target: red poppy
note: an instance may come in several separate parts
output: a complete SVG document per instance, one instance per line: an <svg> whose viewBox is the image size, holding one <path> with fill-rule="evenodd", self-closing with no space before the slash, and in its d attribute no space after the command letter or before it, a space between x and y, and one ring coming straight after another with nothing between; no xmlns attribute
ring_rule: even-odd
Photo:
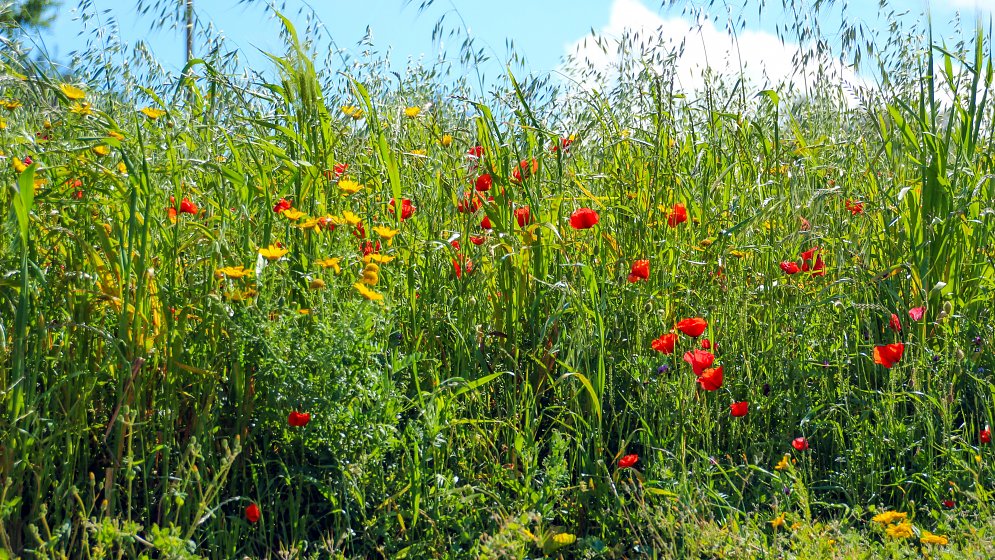
<svg viewBox="0 0 995 560"><path fill-rule="evenodd" d="M825 276L825 266L820 252L816 257L815 262L812 271L813 276Z"/></svg>
<svg viewBox="0 0 995 560"><path fill-rule="evenodd" d="M798 273L800 269L799 265L793 261L785 261L780 263L780 267L786 274L791 275Z"/></svg>
<svg viewBox="0 0 995 560"><path fill-rule="evenodd" d="M736 417L742 417L748 415L749 401L743 401L741 402L735 402L730 404L730 410L731 416Z"/></svg>
<svg viewBox="0 0 995 560"><path fill-rule="evenodd" d="M518 208L514 211L514 215L516 220L520 227L524 227L532 222L530 213L530 209L527 205L522 207Z"/></svg>
<svg viewBox="0 0 995 560"><path fill-rule="evenodd" d="M365 227L362 221L359 221L356 225L353 231L354 236L360 239L366 239L366 234Z"/></svg>
<svg viewBox="0 0 995 560"><path fill-rule="evenodd" d="M333 166L335 178L338 178L345 174L348 168L349 168L349 164L343 163L338 163Z"/></svg>
<svg viewBox="0 0 995 560"><path fill-rule="evenodd" d="M485 215L480 224L482 228L488 230L492 229L492 225L490 219L489 221L489 216Z"/></svg>
<svg viewBox="0 0 995 560"><path fill-rule="evenodd" d="M955 507L955 502L952 500L948 499L941 502L941 503L944 507L949 509Z"/></svg>
<svg viewBox="0 0 995 560"><path fill-rule="evenodd" d="M485 242L486 238L482 236L469 236L469 240L475 245L479 246L483 244Z"/></svg>
<svg viewBox="0 0 995 560"><path fill-rule="evenodd" d="M707 323L703 318L697 317L680 320L676 325L676 328L686 335L695 338L702 335L705 331L707 327Z"/></svg>
<svg viewBox="0 0 995 560"><path fill-rule="evenodd" d="M336 225L332 219L328 216L324 216L317 219L318 225L321 229L328 231L333 231L336 229Z"/></svg>
<svg viewBox="0 0 995 560"><path fill-rule="evenodd" d="M303 413L296 411L291 411L288 417L288 424L293 427L303 427L307 425L310 421L311 417L311 413Z"/></svg>
<svg viewBox="0 0 995 560"><path fill-rule="evenodd" d="M709 391L715 391L722 387L723 379L723 367L720 366L716 368L711 368L704 370L697 380L702 389Z"/></svg>
<svg viewBox="0 0 995 560"><path fill-rule="evenodd" d="M461 254L458 253L452 261L457 279L461 278L464 272L468 274L473 271L473 264L471 260L467 259Z"/></svg>
<svg viewBox="0 0 995 560"><path fill-rule="evenodd" d="M84 191L81 189L76 189L73 194L73 197L78 200L82 199L84 195Z"/></svg>
<svg viewBox="0 0 995 560"><path fill-rule="evenodd" d="M473 213L481 207L483 203L482 199L474 193L464 193L457 203L457 211L461 213Z"/></svg>
<svg viewBox="0 0 995 560"><path fill-rule="evenodd" d="M375 244L367 239L366 241L361 244L360 249L361 253L366 256L372 253L379 253L381 249L381 245L379 239Z"/></svg>
<svg viewBox="0 0 995 560"><path fill-rule="evenodd" d="M709 339L705 338L700 341L700 347L705 350L707 350L711 349L712 345Z"/></svg>
<svg viewBox="0 0 995 560"><path fill-rule="evenodd" d="M538 172L538 162L535 158L530 160L522 160L517 168L512 170L512 176L511 180L514 182L519 183L524 179L528 179L532 174Z"/></svg>
<svg viewBox="0 0 995 560"><path fill-rule="evenodd" d="M281 198L273 208L274 213L279 213L283 211L291 208L292 202L285 199L286 198Z"/></svg>
<svg viewBox="0 0 995 560"><path fill-rule="evenodd" d="M848 198L845 202L845 206L846 210L850 211L852 215L857 215L863 213L864 209L863 203L859 201L853 201Z"/></svg>
<svg viewBox="0 0 995 560"><path fill-rule="evenodd" d="M875 346L873 353L874 362L890 369L901 360L904 350L904 343L897 343L880 346Z"/></svg>
<svg viewBox="0 0 995 560"><path fill-rule="evenodd" d="M551 146L551 151L555 153L561 148L566 152L574 140L569 137L561 137L559 145L555 143Z"/></svg>
<svg viewBox="0 0 995 560"><path fill-rule="evenodd" d="M626 455L619 459L618 463L618 467L621 469L631 468L635 465L639 458L637 454L630 454Z"/></svg>
<svg viewBox="0 0 995 560"><path fill-rule="evenodd" d="M654 340L651 344L652 349L667 355L672 354L674 351L675 345L677 341L677 335L673 333L667 333Z"/></svg>
<svg viewBox="0 0 995 560"><path fill-rule="evenodd" d="M410 199L404 198L401 202L401 222L409 218L414 214L416 207L412 203ZM389 211L392 215L395 210L395 200L392 198L389 203Z"/></svg>
<svg viewBox="0 0 995 560"><path fill-rule="evenodd" d="M912 321L920 321L924 316L926 310L926 306L919 307L913 308L908 311L909 316Z"/></svg>
<svg viewBox="0 0 995 560"><path fill-rule="evenodd" d="M577 230L592 228L599 220L599 216L597 212L592 209L584 207L573 212L570 217L570 226Z"/></svg>
<svg viewBox="0 0 995 560"><path fill-rule="evenodd" d="M682 203L676 203L668 216L668 227L675 228L680 224L686 222L688 217L685 205Z"/></svg>
<svg viewBox="0 0 995 560"><path fill-rule="evenodd" d="M801 269L804 272L812 271L813 275L820 276L825 275L825 266L822 260L821 253L819 247L814 247L801 253L803 261ZM814 258L814 263L812 262Z"/></svg>
<svg viewBox="0 0 995 560"><path fill-rule="evenodd" d="M696 376L702 375L705 370L713 365L715 357L711 352L695 349L693 352L689 351L684 354L683 359L692 366L693 371Z"/></svg>
<svg viewBox="0 0 995 560"><path fill-rule="evenodd" d="M985 429L981 430L979 433L979 440L981 444L990 444L992 440L992 436L990 427L986 425Z"/></svg>
<svg viewBox="0 0 995 560"><path fill-rule="evenodd" d="M491 188L492 184L492 179L491 175L485 173L477 178L475 182L475 190L480 192L487 191Z"/></svg>
<svg viewBox="0 0 995 560"><path fill-rule="evenodd" d="M809 449L809 443L805 437L798 437L793 440L791 444L792 444L793 448L799 451L804 451Z"/></svg>
<svg viewBox="0 0 995 560"><path fill-rule="evenodd" d="M246 507L245 512L246 519L251 523L257 523L261 517L261 513L259 507L253 503Z"/></svg>
<svg viewBox="0 0 995 560"><path fill-rule="evenodd" d="M25 156L25 157L23 161L24 164L29 166L33 164L34 163L32 158L29 156Z"/></svg>
<svg viewBox="0 0 995 560"><path fill-rule="evenodd" d="M892 314L889 321L889 328L897 332L901 331L902 327L899 319L896 314Z"/></svg>
<svg viewBox="0 0 995 560"><path fill-rule="evenodd" d="M648 280L650 272L650 261L646 259L641 259L633 262L630 268L630 272L628 276L628 282L633 283L642 280Z"/></svg>
<svg viewBox="0 0 995 560"><path fill-rule="evenodd" d="M185 213L194 215L198 213L198 209L196 205L191 201L187 198L182 198L180 205L179 213Z"/></svg>
<svg viewBox="0 0 995 560"><path fill-rule="evenodd" d="M484 148L479 145L470 148L467 152L467 157L472 158L479 158L483 156L484 152Z"/></svg>

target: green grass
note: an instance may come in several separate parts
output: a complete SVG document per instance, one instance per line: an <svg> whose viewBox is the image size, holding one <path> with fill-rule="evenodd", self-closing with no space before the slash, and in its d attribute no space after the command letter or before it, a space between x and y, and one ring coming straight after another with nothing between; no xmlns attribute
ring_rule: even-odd
<svg viewBox="0 0 995 560"><path fill-rule="evenodd" d="M455 66L412 67L395 81L378 58L363 60L345 76L315 66L309 45L285 19L288 52L272 58L275 79L239 77L221 46L171 79L144 57L124 67L124 48L90 51L64 76L14 48L2 52L0 206L7 208L0 257L0 557L49 558L211 557L486 558L765 558L992 557L994 449L980 435L995 419L992 306L995 283L990 36L980 29L973 42L951 52L905 29L871 53L889 75L849 108L829 80L809 96L719 80L699 95L685 95L634 46L602 91L578 90L510 71L487 95L452 78ZM701 343L680 333L672 356L656 352L650 344L687 317L700 317L725 380L718 391L703 391L682 355ZM907 512L915 536L894 539L872 517L883 510ZM826 274L785 274L779 266L818 246ZM458 210L484 171L492 175L491 201L472 213ZM901 341L905 354L892 369L874 363L874 348ZM597 226L575 231L568 217L581 206L599 213ZM391 258L372 273L361 252L365 243ZM634 260L651 263L647 280L627 281ZM667 216L680 202L690 219L671 228ZM925 530L950 538L944 546L919 542ZM288 425L293 410L312 414L306 427ZM258 250L279 244L287 254L269 261ZM732 418L729 405L749 400L749 414ZM371 301L354 286L376 276ZM218 270L239 265L253 273L239 279ZM365 186L349 196L338 187L347 178ZM620 457L638 454L634 468L618 468ZM273 211L281 198L302 214ZM392 199L415 206L406 220ZM907 311L925 306L925 318L912 321ZM363 221L363 241L346 212ZM526 206L532 223L517 223Z"/></svg>

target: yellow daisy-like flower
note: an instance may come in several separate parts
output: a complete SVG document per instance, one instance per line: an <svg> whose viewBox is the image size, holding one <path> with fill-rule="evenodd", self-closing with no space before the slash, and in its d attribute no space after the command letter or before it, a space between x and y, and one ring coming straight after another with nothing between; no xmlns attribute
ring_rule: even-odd
<svg viewBox="0 0 995 560"><path fill-rule="evenodd" d="M921 543L926 544L943 546L948 544L949 540L946 536L942 535L937 535L932 533L928 531L923 531L922 535L920 538Z"/></svg>
<svg viewBox="0 0 995 560"><path fill-rule="evenodd" d="M576 535L569 533L560 533L553 536L552 539L553 542L560 546L564 546L569 545L574 543L577 539Z"/></svg>
<svg viewBox="0 0 995 560"><path fill-rule="evenodd" d="M375 263L380 264L384 264L388 263L396 257L381 254L379 253L371 253L363 257L364 264Z"/></svg>
<svg viewBox="0 0 995 560"><path fill-rule="evenodd" d="M296 228L297 227L303 230L308 230L313 231L320 232L320 218L310 218L303 222L296 224Z"/></svg>
<svg viewBox="0 0 995 560"><path fill-rule="evenodd" d="M440 144L444 147L448 147L453 143L453 139L452 135L448 134L444 134L441 138L440 140Z"/></svg>
<svg viewBox="0 0 995 560"><path fill-rule="evenodd" d="M115 130L108 130L107 132L107 136L115 139L119 141L123 141L125 140L125 136L121 133Z"/></svg>
<svg viewBox="0 0 995 560"><path fill-rule="evenodd" d="M385 298L383 295L367 288L363 283L359 282L353 285L353 286L362 296L368 300L373 301L381 301Z"/></svg>
<svg viewBox="0 0 995 560"><path fill-rule="evenodd" d="M782 513L770 522L773 528L777 529L785 525L785 515L786 514Z"/></svg>
<svg viewBox="0 0 995 560"><path fill-rule="evenodd" d="M774 468L779 471L787 469L789 466L789 455L785 454L782 458Z"/></svg>
<svg viewBox="0 0 995 560"><path fill-rule="evenodd" d="M164 110L156 108L150 107L145 107L139 110L141 113L151 120L156 120L163 116L167 114Z"/></svg>
<svg viewBox="0 0 995 560"><path fill-rule="evenodd" d="M88 102L74 102L69 109L70 112L81 116L88 116L93 114L92 105Z"/></svg>
<svg viewBox="0 0 995 560"><path fill-rule="evenodd" d="M289 250L285 248L282 248L274 244L272 244L265 248L259 248L258 253L268 260L273 261L278 260L287 254Z"/></svg>
<svg viewBox="0 0 995 560"><path fill-rule="evenodd" d="M351 105L346 105L341 107L341 111L347 116L352 117L356 114L362 112L358 107Z"/></svg>
<svg viewBox="0 0 995 560"><path fill-rule="evenodd" d="M12 111L22 106L21 102L15 99L3 99L0 103L7 111Z"/></svg>
<svg viewBox="0 0 995 560"><path fill-rule="evenodd" d="M341 259L337 257L331 257L322 260L316 261L317 265L322 268L332 268L335 274L339 274L341 272L340 261Z"/></svg>
<svg viewBox="0 0 995 560"><path fill-rule="evenodd" d="M373 228L373 232L375 233L383 239L389 244L394 236L401 232L400 230L396 230L385 226L377 226Z"/></svg>
<svg viewBox="0 0 995 560"><path fill-rule="evenodd" d="M903 522L901 523L889 526L886 530L886 534L890 537L897 539L905 539L913 537L913 531L911 523L907 522Z"/></svg>
<svg viewBox="0 0 995 560"><path fill-rule="evenodd" d="M16 173L22 173L26 170L28 166L22 162L19 158L12 158L11 162L12 166Z"/></svg>
<svg viewBox="0 0 995 560"><path fill-rule="evenodd" d="M91 147L91 151L95 154L102 157L108 155L110 152L110 147L106 145L99 145Z"/></svg>
<svg viewBox="0 0 995 560"><path fill-rule="evenodd" d="M61 84L59 87L60 91L69 99L73 101L77 101L81 100L85 98L85 92L81 89L75 86L68 84Z"/></svg>
<svg viewBox="0 0 995 560"><path fill-rule="evenodd" d="M347 179L339 180L338 187L345 195L350 195L354 194L360 190L364 188L364 185L352 180Z"/></svg>
<svg viewBox="0 0 995 560"><path fill-rule="evenodd" d="M123 175L127 175L128 170L126 165L123 161L118 163L117 167L117 171L121 174Z"/></svg>
<svg viewBox="0 0 995 560"><path fill-rule="evenodd" d="M412 106L404 109L404 113L407 118L414 118L418 117L421 112L421 108L416 106Z"/></svg>
<svg viewBox="0 0 995 560"><path fill-rule="evenodd" d="M367 284L373 286L378 284L379 280L379 266L376 264L371 262L366 264L362 272L360 283Z"/></svg>
<svg viewBox="0 0 995 560"><path fill-rule="evenodd" d="M294 208L290 208L285 210L280 213L289 220L296 221L307 215L303 212Z"/></svg>
<svg viewBox="0 0 995 560"><path fill-rule="evenodd" d="M886 511L876 515L871 520L886 526L899 521L904 521L907 517L907 513L891 511Z"/></svg>
<svg viewBox="0 0 995 560"><path fill-rule="evenodd" d="M309 288L313 290L318 290L326 288L326 283L320 278L313 278L309 284Z"/></svg>
<svg viewBox="0 0 995 560"><path fill-rule="evenodd" d="M361 222L361 218L353 212L347 210L343 211L342 218L350 225L355 226Z"/></svg>
<svg viewBox="0 0 995 560"><path fill-rule="evenodd" d="M249 269L246 269L242 266L231 266L225 267L216 270L215 273L216 278L220 279L224 277L233 278L241 278L252 275L253 271Z"/></svg>

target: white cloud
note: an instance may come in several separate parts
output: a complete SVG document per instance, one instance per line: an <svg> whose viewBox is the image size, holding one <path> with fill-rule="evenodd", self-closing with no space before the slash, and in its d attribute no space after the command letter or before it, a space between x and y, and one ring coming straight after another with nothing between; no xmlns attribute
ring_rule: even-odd
<svg viewBox="0 0 995 560"><path fill-rule="evenodd" d="M734 37L708 20L693 22L683 17L661 17L637 0L614 0L608 25L597 31L600 41L593 37L583 38L567 46L567 54L608 76L614 75L620 57L618 53L619 41L624 37L639 36L629 47L658 55L664 52L678 52L676 60L665 62L659 58L654 64L662 71L664 66L673 66L676 84L689 94L702 90L706 82L705 69L727 76L743 76L754 90L790 83L804 90L805 83L820 75L834 75L851 85L867 85L853 71L833 60L820 67L815 61L806 62L800 70L794 59L800 54L797 45L783 43L774 35L761 30L744 29ZM604 87L589 81L583 87ZM682 40L685 47L680 51Z"/></svg>

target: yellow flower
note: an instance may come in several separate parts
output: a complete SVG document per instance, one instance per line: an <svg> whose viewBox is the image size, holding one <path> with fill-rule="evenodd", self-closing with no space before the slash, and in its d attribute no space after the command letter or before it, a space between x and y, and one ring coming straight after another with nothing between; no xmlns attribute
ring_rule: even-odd
<svg viewBox="0 0 995 560"><path fill-rule="evenodd" d="M320 232L320 218L311 218L301 223L299 223L295 226L303 230L309 230L313 231Z"/></svg>
<svg viewBox="0 0 995 560"><path fill-rule="evenodd" d="M216 270L215 274L216 278L221 279L222 277L235 278L242 278L253 274L253 270L246 269L242 266L230 266L228 267L224 267Z"/></svg>
<svg viewBox="0 0 995 560"><path fill-rule="evenodd" d="M95 154L102 157L108 155L110 152L110 147L106 145L99 145L91 147L91 151Z"/></svg>
<svg viewBox="0 0 995 560"><path fill-rule="evenodd" d="M366 264L362 272L360 283L371 285L377 285L379 280L379 266L376 264L371 262Z"/></svg>
<svg viewBox="0 0 995 560"><path fill-rule="evenodd" d="M91 104L88 102L74 102L69 109L70 112L81 116L85 116L92 115L93 113Z"/></svg>
<svg viewBox="0 0 995 560"><path fill-rule="evenodd" d="M271 245L265 248L259 248L258 253L268 260L273 261L278 260L284 256L289 252L287 248L282 248L272 243Z"/></svg>
<svg viewBox="0 0 995 560"><path fill-rule="evenodd" d="M301 218L307 215L303 212L294 208L290 208L282 211L281 213L283 216L292 221L296 221Z"/></svg>
<svg viewBox="0 0 995 560"><path fill-rule="evenodd" d="M427 151L424 149L415 149L408 152L412 155L419 156L423 157L427 155Z"/></svg>
<svg viewBox="0 0 995 560"><path fill-rule="evenodd" d="M72 85L68 84L62 84L58 87L64 95L70 100L75 101L81 100L85 98L85 92L81 89Z"/></svg>
<svg viewBox="0 0 995 560"><path fill-rule="evenodd" d="M360 113L362 111L358 107L351 105L346 105L341 107L341 111L347 116L353 117L356 113Z"/></svg>
<svg viewBox="0 0 995 560"><path fill-rule="evenodd" d="M125 139L125 136L121 133L115 130L108 130L107 132L107 136L113 138L117 140L122 141Z"/></svg>
<svg viewBox="0 0 995 560"><path fill-rule="evenodd" d="M947 545L949 542L949 540L946 536L934 534L928 531L923 531L922 535L920 538L921 543L925 544L936 545Z"/></svg>
<svg viewBox="0 0 995 560"><path fill-rule="evenodd" d="M141 113L151 120L156 120L162 116L166 115L166 111L157 108L149 107L145 107L139 110Z"/></svg>
<svg viewBox="0 0 995 560"><path fill-rule="evenodd" d="M776 529L782 527L785 523L785 515L786 514L782 513L770 522L773 528Z"/></svg>
<svg viewBox="0 0 995 560"><path fill-rule="evenodd" d="M121 174L123 175L127 175L128 170L126 165L123 161L118 163L117 167L117 171Z"/></svg>
<svg viewBox="0 0 995 560"><path fill-rule="evenodd" d="M577 539L576 535L569 533L560 533L553 536L552 539L553 542L560 546L564 546L569 545L574 543Z"/></svg>
<svg viewBox="0 0 995 560"><path fill-rule="evenodd" d="M5 119L1 118L0 119L0 130L6 129L7 127L7 123Z"/></svg>
<svg viewBox="0 0 995 560"><path fill-rule="evenodd" d="M887 527L886 532L889 537L900 539L906 539L912 537L913 535L912 525L908 522L904 522Z"/></svg>
<svg viewBox="0 0 995 560"><path fill-rule="evenodd" d="M236 291L230 292L226 294L229 299L233 301L240 302L253 298L257 292L253 289L247 289L243 291Z"/></svg>
<svg viewBox="0 0 995 560"><path fill-rule="evenodd" d="M345 221L347 223L353 226L358 225L361 221L359 216L350 211L346 210L347 211L343 211L342 217Z"/></svg>
<svg viewBox="0 0 995 560"><path fill-rule="evenodd" d="M318 290L326 288L326 284L321 278L315 278L310 281L309 285L310 289L314 290Z"/></svg>
<svg viewBox="0 0 995 560"><path fill-rule="evenodd" d="M362 296L368 300L373 301L383 301L383 295L377 292L373 291L367 288L363 283L359 282L353 285L353 286Z"/></svg>
<svg viewBox="0 0 995 560"><path fill-rule="evenodd" d="M729 252L731 256L741 259L746 257L747 254L745 252L737 250L733 250Z"/></svg>
<svg viewBox="0 0 995 560"><path fill-rule="evenodd" d="M876 515L872 519L872 521L885 525L889 525L896 522L905 520L907 517L907 513L891 511L886 511Z"/></svg>
<svg viewBox="0 0 995 560"><path fill-rule="evenodd" d="M383 264L389 263L396 257L381 254L379 253L371 253L363 257L364 264L372 263Z"/></svg>
<svg viewBox="0 0 995 560"><path fill-rule="evenodd" d="M331 268L334 270L335 274L339 274L341 271L340 262L340 258L336 257L332 257L317 261L316 262L317 265L322 268Z"/></svg>
<svg viewBox="0 0 995 560"><path fill-rule="evenodd" d="M453 140L453 137L449 134L445 134L441 137L440 142L440 144L444 147L448 147L452 144Z"/></svg>
<svg viewBox="0 0 995 560"><path fill-rule="evenodd" d="M396 230L385 226L377 226L373 228L373 232L374 232L383 239L389 244L394 236L400 232L400 230Z"/></svg>
<svg viewBox="0 0 995 560"><path fill-rule="evenodd" d="M22 162L19 158L12 158L11 162L12 166L16 173L22 173L26 170L28 166Z"/></svg>
<svg viewBox="0 0 995 560"><path fill-rule="evenodd" d="M406 117L410 118L414 118L418 117L421 111L421 108L416 106L412 106L404 109L404 113Z"/></svg>
<svg viewBox="0 0 995 560"><path fill-rule="evenodd" d="M779 471L787 469L789 466L789 455L785 454L782 458L774 468Z"/></svg>
<svg viewBox="0 0 995 560"><path fill-rule="evenodd" d="M17 100L13 99L4 99L0 100L0 104L8 111L12 111L22 106L21 102Z"/></svg>
<svg viewBox="0 0 995 560"><path fill-rule="evenodd" d="M310 313L310 309L304 308L298 309L298 314L303 315L309 315Z"/></svg>
<svg viewBox="0 0 995 560"><path fill-rule="evenodd" d="M360 190L364 188L364 185L352 180L346 179L342 179L338 184L339 189L346 195L354 194Z"/></svg>

